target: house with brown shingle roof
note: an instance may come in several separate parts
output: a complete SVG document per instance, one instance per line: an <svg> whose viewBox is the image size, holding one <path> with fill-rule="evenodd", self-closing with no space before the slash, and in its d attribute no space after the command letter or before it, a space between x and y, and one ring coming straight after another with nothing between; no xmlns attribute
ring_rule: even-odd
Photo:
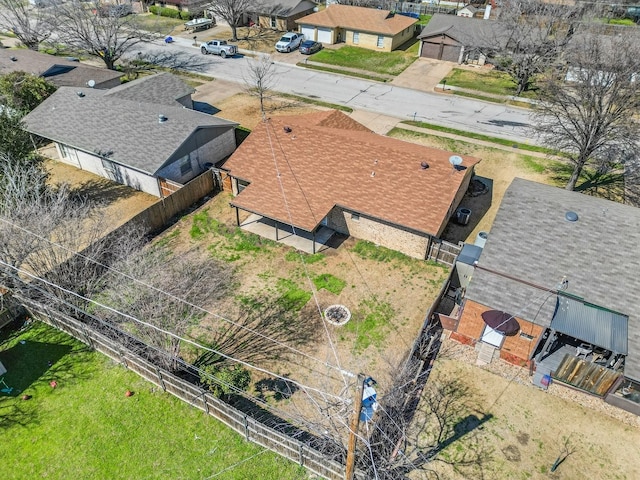
<svg viewBox="0 0 640 480"><path fill-rule="evenodd" d="M343 113L336 111L326 111L296 116L272 117L258 124L248 137L223 166L231 178L230 186L235 196L230 205L236 209L256 214L314 239L317 231L323 227L399 251L416 258L424 258L434 238L439 237L465 194L478 159L464 156L462 166L454 168L450 162L451 153L375 134Z"/></svg>
<svg viewBox="0 0 640 480"><path fill-rule="evenodd" d="M387 51L392 51L413 38L415 24L417 19L401 15L396 15L388 10L377 9L336 4L332 4L322 11L311 14L295 21L306 38L327 44L333 44L342 42L346 44L374 50Z"/></svg>

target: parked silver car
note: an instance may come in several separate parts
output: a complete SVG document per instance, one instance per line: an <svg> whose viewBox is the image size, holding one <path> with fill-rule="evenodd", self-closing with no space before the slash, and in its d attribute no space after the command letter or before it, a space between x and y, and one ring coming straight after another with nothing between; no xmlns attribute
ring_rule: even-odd
<svg viewBox="0 0 640 480"><path fill-rule="evenodd" d="M299 47L304 40L304 35L300 33L292 32L288 32L280 38L280 40L276 43L275 47L278 52L290 52L295 49Z"/></svg>

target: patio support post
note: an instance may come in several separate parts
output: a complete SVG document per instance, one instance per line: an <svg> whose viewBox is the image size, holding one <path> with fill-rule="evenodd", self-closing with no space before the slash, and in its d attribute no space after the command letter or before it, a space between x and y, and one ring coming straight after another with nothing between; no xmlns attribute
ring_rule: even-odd
<svg viewBox="0 0 640 480"><path fill-rule="evenodd" d="M541 361L543 357L548 351L551 345L556 338L556 332L554 329L550 329L549 337L546 340L542 350L541 351L538 355L536 359L536 361Z"/></svg>
<svg viewBox="0 0 640 480"><path fill-rule="evenodd" d="M274 222L275 226L275 240L277 241L279 240L278 236L279 238L278 232L279 234L278 227L278 222L277 220Z"/></svg>
<svg viewBox="0 0 640 480"><path fill-rule="evenodd" d="M236 215L237 226L241 226L240 225L239 211L238 207L235 207Z"/></svg>
<svg viewBox="0 0 640 480"><path fill-rule="evenodd" d="M313 244L312 249L312 253L315 254L316 252L316 233L315 228L312 233L312 240Z"/></svg>

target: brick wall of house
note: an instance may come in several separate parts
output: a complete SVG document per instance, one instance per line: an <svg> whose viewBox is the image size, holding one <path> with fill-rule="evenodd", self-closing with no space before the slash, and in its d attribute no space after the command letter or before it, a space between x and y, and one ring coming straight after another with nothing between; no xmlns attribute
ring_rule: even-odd
<svg viewBox="0 0 640 480"><path fill-rule="evenodd" d="M417 234L363 215L357 215L336 206L327 217L327 226L341 233L374 243L400 252L415 258L424 259L430 237Z"/></svg>
<svg viewBox="0 0 640 480"><path fill-rule="evenodd" d="M383 36L383 47L377 47L378 35L364 32L358 32L353 30L345 29L345 38L343 38L345 44L378 51L391 51L393 38L389 36ZM358 34L357 43L354 43L354 33Z"/></svg>
<svg viewBox="0 0 640 480"><path fill-rule="evenodd" d="M516 317L520 326L520 331L515 335L505 337L500 353L501 358L514 364L520 365L527 362L544 328L540 326ZM451 338L466 344L474 344L481 339L485 324L481 316L483 313L493 309L467 299L456 332L452 333ZM525 334L532 337L531 339L520 334Z"/></svg>

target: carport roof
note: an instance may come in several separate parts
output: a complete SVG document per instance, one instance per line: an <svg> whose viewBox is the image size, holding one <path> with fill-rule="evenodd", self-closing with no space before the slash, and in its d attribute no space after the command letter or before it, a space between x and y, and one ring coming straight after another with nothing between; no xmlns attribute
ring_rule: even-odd
<svg viewBox="0 0 640 480"><path fill-rule="evenodd" d="M221 132L235 127L236 123L208 115L182 107L139 102L106 95L104 90L62 87L24 118L25 129L31 133L93 154L101 155L118 163L153 175L179 147L184 144L198 128L220 128ZM159 115L166 115L167 121L159 123Z"/></svg>
<svg viewBox="0 0 640 480"><path fill-rule="evenodd" d="M343 113L336 111L327 111L297 116L273 117L257 125L249 136L224 165L231 175L251 183L233 200L232 205L308 231L313 231L334 206L433 236L439 236L449 219L453 202L479 159L463 156L465 171L454 170L449 162L450 152L430 148L375 134ZM421 162L426 162L429 168L421 169Z"/></svg>
<svg viewBox="0 0 640 480"><path fill-rule="evenodd" d="M395 35L399 33L403 30L415 24L419 20L406 16L393 14L388 10L352 6L336 4L332 4L322 11L314 13L296 20L297 24L312 25L321 27L338 28L346 28L358 31L363 31L388 35Z"/></svg>
<svg viewBox="0 0 640 480"><path fill-rule="evenodd" d="M567 283L566 292L591 303L628 316L628 354L624 374L640 381L640 319L636 294L640 289L640 209L565 189L516 178L507 190L497 214L481 256L466 293L466 298L490 307L517 313L518 317L548 327L555 311L555 295L549 292L557 287L566 276ZM577 213L578 221L568 221L565 216L569 211ZM536 288L533 283L547 289Z"/></svg>

